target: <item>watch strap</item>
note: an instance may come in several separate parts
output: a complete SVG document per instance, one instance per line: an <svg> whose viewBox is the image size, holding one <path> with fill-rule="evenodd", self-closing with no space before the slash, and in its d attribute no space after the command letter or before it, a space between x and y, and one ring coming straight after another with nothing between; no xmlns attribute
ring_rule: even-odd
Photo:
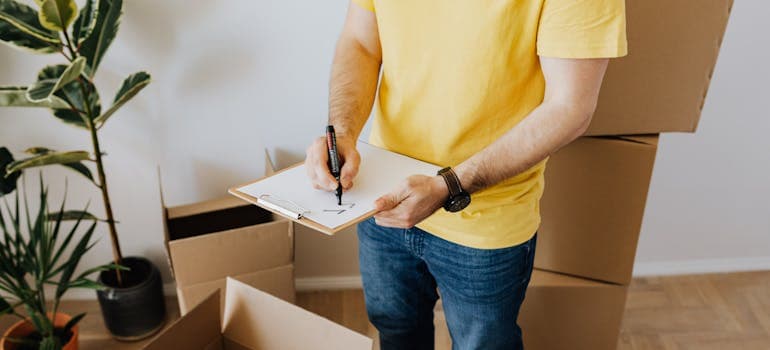
<svg viewBox="0 0 770 350"><path fill-rule="evenodd" d="M440 170L438 174L443 177L448 187L449 193L450 198L459 195L463 190L459 178L451 167L447 167Z"/></svg>

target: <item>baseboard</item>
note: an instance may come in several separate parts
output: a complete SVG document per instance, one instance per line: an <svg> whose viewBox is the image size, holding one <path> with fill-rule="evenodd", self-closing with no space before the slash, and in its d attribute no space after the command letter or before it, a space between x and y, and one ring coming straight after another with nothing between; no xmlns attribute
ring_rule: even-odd
<svg viewBox="0 0 770 350"><path fill-rule="evenodd" d="M768 257L734 258L722 259L710 259L675 261L653 262L636 262L633 273L634 277L659 276L692 274L719 273L764 270L770 270L770 256Z"/></svg>
<svg viewBox="0 0 770 350"><path fill-rule="evenodd" d="M86 289L71 289L63 296L62 300L96 300L96 293L94 290ZM163 284L163 291L165 296L176 296L176 284L173 282ZM46 292L48 296L49 295L53 295L54 290L52 287L51 290Z"/></svg>
<svg viewBox="0 0 770 350"><path fill-rule="evenodd" d="M350 289L362 289L362 281L360 275L353 275L351 276L340 276L318 277L305 277L296 279L295 286L297 291L335 290Z"/></svg>
<svg viewBox="0 0 770 350"><path fill-rule="evenodd" d="M633 273L634 277L678 275L766 270L770 270L770 256L766 257L737 258L725 259L711 259L656 262L636 262ZM347 289L362 289L362 281L360 275L345 276L303 277L296 279L296 291L340 290ZM63 299L70 300L95 300L95 291L86 289L74 289L67 292ZM169 296L176 296L175 282L164 283L164 295ZM54 291L50 289L49 294Z"/></svg>

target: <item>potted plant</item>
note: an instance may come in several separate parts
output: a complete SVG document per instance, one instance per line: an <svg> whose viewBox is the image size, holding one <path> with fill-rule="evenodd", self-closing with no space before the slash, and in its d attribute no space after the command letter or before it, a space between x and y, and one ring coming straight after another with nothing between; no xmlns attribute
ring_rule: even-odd
<svg viewBox="0 0 770 350"><path fill-rule="evenodd" d="M77 324L86 314L80 314L73 317L61 312L59 308L61 298L69 290L75 288L100 289L100 284L88 278L94 273L115 268L113 264L96 267L76 275L76 270L83 256L93 245L91 238L97 223L93 216L84 211L64 211L64 199L58 212L51 213L48 209L48 196L41 175L39 205L37 212L30 212L26 192L24 196L24 206L20 205L18 190L13 208L5 201L4 210L0 209L0 230L2 234L0 249L0 292L0 315L15 315L21 319L6 331L0 341L0 350L29 349L54 350L59 349L77 349ZM66 220L75 220L70 230L64 230L62 223ZM91 225L81 230L81 223L92 221Z"/></svg>
<svg viewBox="0 0 770 350"><path fill-rule="evenodd" d="M100 273L99 281L107 287L97 292L105 323L112 335L122 340L142 339L160 329L165 321L165 308L160 275L157 267L144 257L123 257L118 238L103 160L104 154L98 132L116 111L150 83L150 74L141 71L126 77L108 109L102 108L100 96L94 83L94 77L105 54L117 33L122 12L122 0L86 0L82 9L78 10L74 0L35 0L38 10L14 0L0 0L0 40L12 46L39 54L59 54L66 60L64 64L46 66L38 73L37 81L26 87L14 86L0 88L0 106L23 107L41 107L50 109L55 117L67 124L84 130L91 143L91 150L57 151L43 147L28 148L29 158L13 161L5 167L5 175L11 175L27 168L58 164L69 168L86 177L99 190L105 209L105 223L108 229L112 249L114 266L126 266L128 270L111 269ZM95 176L91 167L95 167Z"/></svg>

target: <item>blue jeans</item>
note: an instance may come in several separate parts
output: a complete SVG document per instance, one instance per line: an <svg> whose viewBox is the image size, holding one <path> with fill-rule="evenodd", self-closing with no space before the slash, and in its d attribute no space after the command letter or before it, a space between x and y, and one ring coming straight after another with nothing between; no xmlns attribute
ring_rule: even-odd
<svg viewBox="0 0 770 350"><path fill-rule="evenodd" d="M381 350L434 349L434 337L433 310L440 293L454 349L523 349L521 330L516 321L532 271L536 241L536 237L520 245L499 249L477 249L463 246L442 239L418 228L397 229L378 226L372 217L358 225L360 267L362 275L367 312L370 320L379 331Z"/></svg>

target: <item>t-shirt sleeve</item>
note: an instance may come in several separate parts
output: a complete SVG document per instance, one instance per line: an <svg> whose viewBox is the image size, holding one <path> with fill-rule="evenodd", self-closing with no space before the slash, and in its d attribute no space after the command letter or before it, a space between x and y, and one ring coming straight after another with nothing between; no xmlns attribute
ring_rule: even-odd
<svg viewBox="0 0 770 350"><path fill-rule="evenodd" d="M541 14L537 39L537 52L539 56L564 58L608 58L625 56L627 52L625 0L544 0L543 8ZM357 2L363 0L353 0Z"/></svg>
<svg viewBox="0 0 770 350"><path fill-rule="evenodd" d="M350 0L354 3L367 10L374 12L374 6L373 1L375 0Z"/></svg>

